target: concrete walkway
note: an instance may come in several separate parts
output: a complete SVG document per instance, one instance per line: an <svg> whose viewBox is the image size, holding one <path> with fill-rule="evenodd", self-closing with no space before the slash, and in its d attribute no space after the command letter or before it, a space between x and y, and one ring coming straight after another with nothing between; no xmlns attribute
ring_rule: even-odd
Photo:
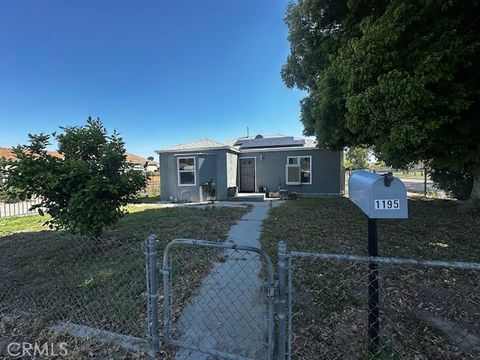
<svg viewBox="0 0 480 360"><path fill-rule="evenodd" d="M244 251L229 251L225 252L227 260L215 264L209 274L205 277L199 290L182 312L174 327L179 336L177 339L186 344L194 345L206 349L211 349L254 359L262 359L266 357L267 351L267 299L262 270L263 264L257 254ZM253 209L241 218L229 231L228 240L237 244L260 248L260 238L263 222L268 217L269 202L253 203ZM206 360L214 357L203 353L180 348L176 354L176 360ZM278 206L282 202L275 202L274 206Z"/></svg>

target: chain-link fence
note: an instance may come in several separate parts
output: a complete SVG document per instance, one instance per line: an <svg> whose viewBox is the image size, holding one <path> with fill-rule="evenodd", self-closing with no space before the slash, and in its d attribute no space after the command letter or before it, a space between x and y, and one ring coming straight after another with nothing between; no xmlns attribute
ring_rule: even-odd
<svg viewBox="0 0 480 360"><path fill-rule="evenodd" d="M223 358L242 359L273 359L273 303L274 289L272 264L264 252L256 248L236 245L232 243L223 243L186 239L177 239L169 244L164 253L162 273L164 281L163 294L163 331L162 336L165 342L178 347L176 356L181 359L196 352L202 352Z"/></svg>
<svg viewBox="0 0 480 360"><path fill-rule="evenodd" d="M157 253L157 239L151 235L148 243L108 238L97 240L68 236L52 236L48 231L24 236L20 233L9 235L0 241L0 313L28 314L60 329L67 323L83 330L83 339L89 336L112 340L112 334L118 335L116 341L122 342L124 336L138 340L146 350L147 340L151 349L166 358L193 358L202 352L213 358L250 359L267 359L288 357L294 359L476 359L480 357L480 263L420 261L410 259L376 258L318 253L288 252L283 244L279 252L278 285L274 284L272 263L262 250L233 244L187 239L177 239L170 243L163 253ZM39 338L32 323L20 325L17 317L10 331L7 323L0 325L0 337L6 341L17 338L20 330L23 338ZM373 280L370 263L378 264L378 292L369 291L369 283ZM278 342L274 342L274 300L277 305L277 328Z"/></svg>
<svg viewBox="0 0 480 360"><path fill-rule="evenodd" d="M29 234L17 233L3 237L0 243L0 314L26 315L39 319L44 323L44 329L56 324L60 331L65 324L75 324L85 337L102 335L98 330L139 338L146 339L147 326L145 260L142 243L134 240L122 240L114 238L91 239L59 234L52 236L51 232L43 231ZM23 340L38 338L38 334L28 333L36 331L29 321L29 326L24 326ZM1 324L2 337L7 341L15 336L15 329L9 330ZM21 316L15 319L14 327L19 327Z"/></svg>
<svg viewBox="0 0 480 360"><path fill-rule="evenodd" d="M288 306L286 347L289 359L480 359L480 263L470 263L427 261L418 261L410 259L376 258L373 262L369 257L314 253L290 252L282 269L288 273L287 294ZM375 279L371 264L378 265L378 292L369 289Z"/></svg>
<svg viewBox="0 0 480 360"><path fill-rule="evenodd" d="M403 170L384 167L379 167L375 168L368 168L360 169L348 168L344 170L345 188L345 193L348 194L348 181L350 176L357 170L363 170L382 175L392 171L394 176L402 180L407 189L407 192L419 194L426 196L434 196L438 198L448 198L447 194L443 191L435 186L434 182L430 178L426 169L421 167L412 168L407 170Z"/></svg>

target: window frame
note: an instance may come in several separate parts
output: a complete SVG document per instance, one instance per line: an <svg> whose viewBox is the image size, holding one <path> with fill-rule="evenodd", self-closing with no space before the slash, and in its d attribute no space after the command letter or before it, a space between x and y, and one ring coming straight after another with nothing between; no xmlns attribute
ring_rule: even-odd
<svg viewBox="0 0 480 360"><path fill-rule="evenodd" d="M191 187L196 186L197 182L196 183L197 177L196 160L195 156L188 156L183 157L177 157L177 180L178 186L182 186L183 187L187 186ZM192 184L181 184L181 178L180 174L183 173L192 173L193 171L194 179L194 183ZM180 160L184 160L187 159L193 159L193 170L181 170L180 167Z"/></svg>
<svg viewBox="0 0 480 360"><path fill-rule="evenodd" d="M299 165L295 164L286 164L285 167L285 184L293 186L293 185L297 186L302 184L301 182L301 169ZM300 181L298 182L291 182L287 179L289 179L289 168L292 168L290 167L298 168L299 179Z"/></svg>
<svg viewBox="0 0 480 360"><path fill-rule="evenodd" d="M297 185L312 185L313 172L312 167L313 169L312 162L312 156L310 155L300 155L296 156L287 156L287 159L286 166L299 166L300 168L300 184ZM309 171L308 171L310 175L309 182L301 182L302 178L301 174L302 172L301 163L300 159L302 158L309 158ZM297 164L290 164L290 162L289 162L291 158L293 158L297 159ZM287 182L287 178L286 180L286 184L289 185Z"/></svg>

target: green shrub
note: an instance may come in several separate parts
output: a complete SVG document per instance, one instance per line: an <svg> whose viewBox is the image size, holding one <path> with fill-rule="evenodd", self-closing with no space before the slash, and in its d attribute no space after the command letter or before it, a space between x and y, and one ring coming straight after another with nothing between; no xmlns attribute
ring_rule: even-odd
<svg viewBox="0 0 480 360"><path fill-rule="evenodd" d="M45 222L53 229L63 229L89 236L99 237L104 228L115 224L124 214L123 207L133 200L138 192L146 186L146 179L143 173L131 169L126 160L124 143L121 137L115 132L110 136L99 119L88 118L86 126L61 128L63 133L48 135L29 135L29 144L12 148L17 160L7 161L3 169L5 177L5 188L8 194L23 200L34 197L40 198L41 202L33 207L43 216L42 207L52 218ZM47 151L51 135L58 143L58 155Z"/></svg>
<svg viewBox="0 0 480 360"><path fill-rule="evenodd" d="M449 195L454 198L461 200L467 200L472 190L473 184L473 176L464 172L459 171L455 171L443 169L437 169L430 172L431 179L436 183L435 187L445 191Z"/></svg>

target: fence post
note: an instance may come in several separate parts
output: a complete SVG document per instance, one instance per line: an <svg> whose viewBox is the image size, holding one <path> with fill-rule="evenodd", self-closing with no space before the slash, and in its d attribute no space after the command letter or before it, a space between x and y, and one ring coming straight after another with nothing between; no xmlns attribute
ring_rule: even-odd
<svg viewBox="0 0 480 360"><path fill-rule="evenodd" d="M166 342L169 338L170 334L170 293L169 289L170 285L169 279L170 275L169 251L170 247L173 242L172 242L167 245L164 251L163 258L162 270L163 278L163 336Z"/></svg>
<svg viewBox="0 0 480 360"><path fill-rule="evenodd" d="M158 294L157 263L157 236L151 233L146 242L146 259L148 298L148 339L150 350L154 354L158 353L160 349L159 334L158 305L159 293Z"/></svg>
<svg viewBox="0 0 480 360"><path fill-rule="evenodd" d="M278 359L285 360L286 356L286 283L288 267L287 262L287 248L286 244L283 240L278 243L278 261L279 269L278 273L279 279L279 293L278 328Z"/></svg>

